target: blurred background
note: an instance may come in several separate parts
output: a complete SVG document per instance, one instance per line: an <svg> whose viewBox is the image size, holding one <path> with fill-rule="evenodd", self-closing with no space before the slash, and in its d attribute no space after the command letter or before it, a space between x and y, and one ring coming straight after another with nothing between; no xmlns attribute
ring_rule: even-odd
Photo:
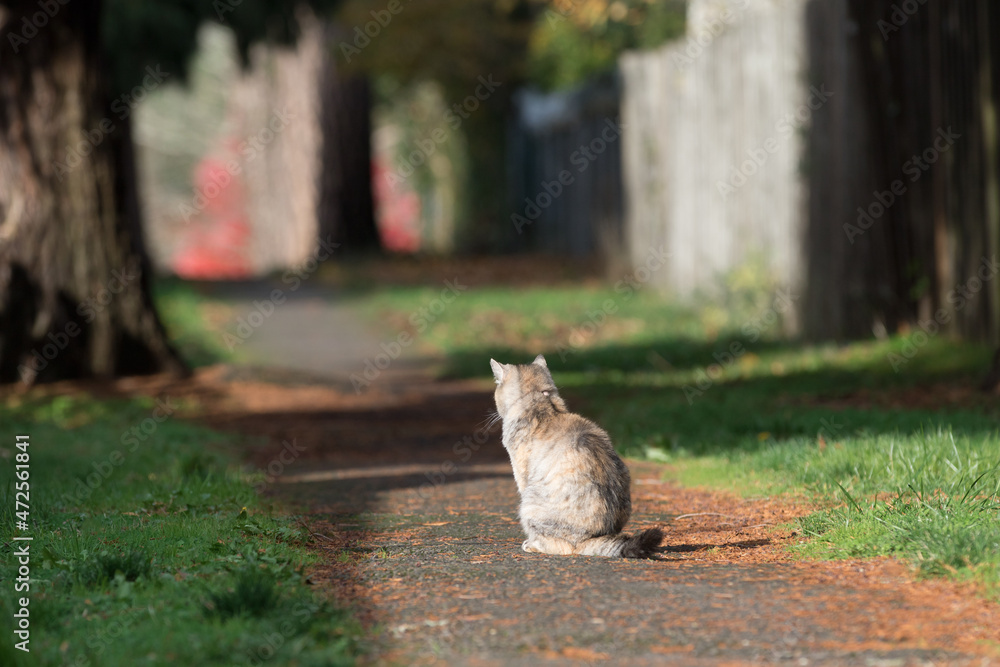
<svg viewBox="0 0 1000 667"><path fill-rule="evenodd" d="M0 640L1 664L235 664L261 664L260 644L301 600L320 604L300 573L322 561L337 593L371 591L371 579L347 586L358 563L391 563L410 546L375 547L336 525L312 531L272 499L325 508L350 528L422 512L449 518L496 498L491 477L510 497L486 513L505 521L497 551L516 552L513 491L506 453L482 421L493 406L489 359L526 363L542 352L571 408L602 424L623 456L672 465L657 472L758 497L790 492L817 499L817 510L794 527L823 558L889 555L907 559L924 574L985 582L995 599L1000 573L1000 411L996 399L1000 378L1000 3L983 0L0 0L0 459L30 462L35 506L15 515L14 482L0 484L0 553L13 554L13 534L37 530L48 538L32 564L46 569L30 602L40 660L17 662L10 640ZM356 651L354 621L325 607L282 638L281 664L349 664ZM560 646L560 628L521 614L543 648ZM496 651L522 645L476 627ZM447 590L406 569L425 595ZM0 579L16 577L12 557L0 565ZM469 536L497 532L469 520ZM15 617L3 599L0 627ZM453 507L431 507L449 492Z"/></svg>
<svg viewBox="0 0 1000 667"><path fill-rule="evenodd" d="M8 2L0 6L3 35L0 181L0 379L12 381L140 372L178 366L149 295L154 277L200 281L243 280L278 275L311 259L321 239L336 245L336 265L376 256L425 264L460 256L502 258L526 254L585 266L587 275L616 280L659 251L670 257L647 281L669 297L726 305L729 293L790 289L797 297L781 318L780 335L811 340L883 338L934 319L938 330L975 342L996 343L1000 313L996 281L986 279L971 294L955 295L997 250L1000 218L996 109L998 11L986 1L868 2L841 0L567 0L278 2L223 0L215 3L75 1L71 5ZM122 267L132 267L139 287L84 313L76 306L96 297ZM35 354L51 333L73 351L48 359ZM82 315L79 336L56 336Z"/></svg>

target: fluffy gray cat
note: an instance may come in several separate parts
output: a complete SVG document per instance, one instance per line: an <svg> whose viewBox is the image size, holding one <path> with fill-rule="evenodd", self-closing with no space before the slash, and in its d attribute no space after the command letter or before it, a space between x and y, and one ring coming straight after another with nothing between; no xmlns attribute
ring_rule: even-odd
<svg viewBox="0 0 1000 667"><path fill-rule="evenodd" d="M520 520L527 537L521 546L524 551L563 555L573 554L612 557L646 558L654 554L663 537L661 529L649 529L631 537L621 533L631 514L630 477L627 467L615 451L607 433L594 423L569 411L557 391L544 358L540 354L531 365L501 364L491 358L491 365L496 382L495 399L499 418L503 421L502 441L509 454L521 500Z"/></svg>

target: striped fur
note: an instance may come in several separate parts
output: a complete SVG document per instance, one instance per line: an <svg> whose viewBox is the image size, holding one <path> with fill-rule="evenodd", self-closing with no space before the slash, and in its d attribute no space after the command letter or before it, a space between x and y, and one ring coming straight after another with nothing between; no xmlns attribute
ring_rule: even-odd
<svg viewBox="0 0 1000 667"><path fill-rule="evenodd" d="M523 550L553 554L640 558L652 556L663 537L660 529L650 529L631 537L621 533L631 514L630 477L628 469L615 451L607 433L593 422L570 412L559 395L543 357L539 355L531 365L502 364L490 359L497 385L495 396L498 414L503 421L503 444L510 456L521 501L520 520L527 537L522 546Z"/></svg>

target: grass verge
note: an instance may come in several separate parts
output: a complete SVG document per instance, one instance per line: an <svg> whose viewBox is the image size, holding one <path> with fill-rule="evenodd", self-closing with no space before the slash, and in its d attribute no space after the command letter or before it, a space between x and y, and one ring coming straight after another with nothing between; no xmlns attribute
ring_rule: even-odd
<svg viewBox="0 0 1000 667"><path fill-rule="evenodd" d="M304 545L307 536L288 518L272 513L251 487L262 480L238 473L232 457L233 437L172 418L170 398L158 404L149 399L102 401L86 398L31 399L12 397L0 404L0 454L14 469L16 435L29 434L29 531L15 531L15 486L7 474L0 490L0 539L6 594L0 600L0 663L7 665L60 664L64 665L261 664L331 665L352 664L360 651L359 630L348 614L309 590L302 570L312 560ZM29 597L30 654L14 649L13 614L19 597ZM30 534L30 590L14 594L12 585L18 575L15 535Z"/></svg>

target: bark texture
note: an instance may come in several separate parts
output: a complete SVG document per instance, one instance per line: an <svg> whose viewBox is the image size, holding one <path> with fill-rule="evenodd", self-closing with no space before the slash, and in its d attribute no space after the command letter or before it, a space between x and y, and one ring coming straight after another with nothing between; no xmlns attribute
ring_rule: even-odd
<svg viewBox="0 0 1000 667"><path fill-rule="evenodd" d="M42 19L37 1L0 3L0 309L0 382L33 382L79 377L105 377L185 369L167 339L150 298L148 265L143 252L127 104L109 104L100 51L99 19L102 9L100 0L75 0L64 5L53 3L55 13Z"/></svg>
<svg viewBox="0 0 1000 667"><path fill-rule="evenodd" d="M381 245L375 221L371 173L371 90L366 77L338 70L336 57L328 55L320 85L322 146L319 203L319 238L331 238L342 245L340 252L354 254L378 251ZM338 31L332 27L326 44L333 44Z"/></svg>

